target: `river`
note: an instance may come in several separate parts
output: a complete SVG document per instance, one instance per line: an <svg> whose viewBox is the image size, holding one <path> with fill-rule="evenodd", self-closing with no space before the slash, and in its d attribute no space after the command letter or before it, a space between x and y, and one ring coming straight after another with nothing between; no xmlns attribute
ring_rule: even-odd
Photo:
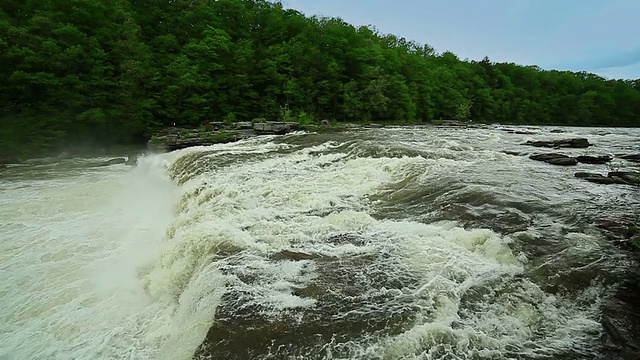
<svg viewBox="0 0 640 360"><path fill-rule="evenodd" d="M600 316L604 302L611 296L631 260L593 224L602 219L637 221L640 198L637 186L592 184L572 176L575 171L605 172L610 168L637 170L640 166L617 159L609 165L552 166L523 156L541 150L521 145L528 140L586 137L595 147L561 150L569 155L638 153L639 129L528 127L524 133L505 132L496 127L472 128L398 127L256 137L233 143L141 156L135 169L125 165L94 166L105 159L76 158L45 165L18 165L0 170L0 359L589 359L610 356L602 349Z"/></svg>

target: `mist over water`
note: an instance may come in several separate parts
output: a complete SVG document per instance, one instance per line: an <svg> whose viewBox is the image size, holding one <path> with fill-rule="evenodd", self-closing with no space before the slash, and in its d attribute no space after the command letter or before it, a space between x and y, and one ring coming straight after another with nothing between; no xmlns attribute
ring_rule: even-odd
<svg viewBox="0 0 640 360"><path fill-rule="evenodd" d="M586 136L596 147L562 150L569 154L612 154L637 152L638 129L563 129L565 133L550 133L548 128L530 128L536 135L518 135L490 129L392 128L254 138L234 143L141 157L138 166L92 167L93 162L74 159L51 165L11 167L0 172L0 357L39 359L271 359L294 358L371 359L523 359L546 358L576 359L601 357L599 316L603 302L628 264L624 254L606 240L592 222L600 218L628 219L640 205L636 187L589 184L573 177L573 171L607 171L606 165L580 165L576 168L556 167L507 153L531 153L537 150L519 145L531 139ZM621 163L616 166L637 170L637 164Z"/></svg>

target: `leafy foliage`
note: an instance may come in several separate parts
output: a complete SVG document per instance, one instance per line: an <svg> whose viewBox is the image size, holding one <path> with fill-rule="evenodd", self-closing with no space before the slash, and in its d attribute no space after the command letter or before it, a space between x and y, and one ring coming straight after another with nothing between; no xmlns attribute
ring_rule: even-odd
<svg viewBox="0 0 640 360"><path fill-rule="evenodd" d="M206 120L232 122L259 118L296 120L304 124L320 119L355 122L426 122L438 119L454 119L521 124L543 124L640 126L640 80L608 80L586 72L550 71L508 63L492 63L487 57L481 61L462 61L449 51L438 55L431 47L379 32L373 27L355 27L337 18L309 18L296 11L283 9L282 4L259 0L72 0L55 2L29 0L9 3L0 10L0 149L0 154L33 153L57 148L73 142L126 143L143 139L162 126L197 127Z"/></svg>

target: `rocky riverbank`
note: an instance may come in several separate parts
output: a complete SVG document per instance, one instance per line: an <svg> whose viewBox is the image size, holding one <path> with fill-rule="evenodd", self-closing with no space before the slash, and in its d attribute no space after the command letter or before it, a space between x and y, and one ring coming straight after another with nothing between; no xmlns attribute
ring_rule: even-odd
<svg viewBox="0 0 640 360"><path fill-rule="evenodd" d="M634 265L629 269L625 279L603 308L601 321L604 331L602 340L604 348L610 351L618 353L623 359L640 359L640 302L640 234L637 229L640 218L633 214L631 219L623 220L614 220L604 219L596 221L595 225L602 230L611 241L629 252L634 261ZM610 170L605 174L597 172L575 172L574 176L579 179L599 184L611 184L640 186L640 172L634 171L620 171L619 167L628 167L640 161L640 154L618 154L584 155L574 156L557 152L535 153L529 156L531 160L544 162L551 165L562 166L573 166L580 164L601 165L606 163ZM554 140L528 141L522 145L537 147L559 149L584 149L594 146L588 139L580 138ZM615 158L618 162L615 166L609 165Z"/></svg>
<svg viewBox="0 0 640 360"><path fill-rule="evenodd" d="M172 151L195 146L209 146L215 144L233 142L253 136L271 134L276 135L280 135L295 131L300 128L299 124L294 122L240 122L229 125L222 123L209 123L201 128L195 129L181 128L175 127L165 128L151 138L148 143L148 149L152 151Z"/></svg>

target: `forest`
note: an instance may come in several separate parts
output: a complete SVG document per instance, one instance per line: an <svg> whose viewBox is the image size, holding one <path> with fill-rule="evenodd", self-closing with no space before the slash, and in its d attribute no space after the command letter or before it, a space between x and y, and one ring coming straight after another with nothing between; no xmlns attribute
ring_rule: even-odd
<svg viewBox="0 0 640 360"><path fill-rule="evenodd" d="M0 17L0 156L35 154L62 148L73 143L108 145L144 142L154 131L167 126L196 127L208 121L250 121L255 118L311 123L326 119L333 122L422 123L451 119L516 124L557 124L581 126L640 126L640 80L611 80L585 72L558 71L507 63L462 60L450 52L437 53L432 47L389 34L382 34L373 26L355 27L338 18L308 17L277 2L261 0L3 0Z"/></svg>

